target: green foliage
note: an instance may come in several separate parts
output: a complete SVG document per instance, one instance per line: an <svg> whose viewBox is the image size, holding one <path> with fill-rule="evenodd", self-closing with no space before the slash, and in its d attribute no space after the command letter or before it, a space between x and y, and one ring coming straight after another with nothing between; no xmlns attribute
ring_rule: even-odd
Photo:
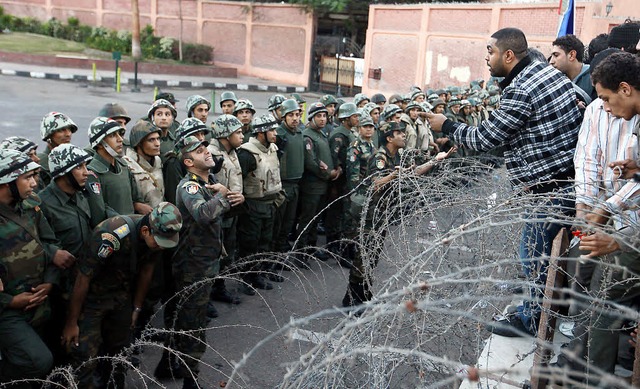
<svg viewBox="0 0 640 389"><path fill-rule="evenodd" d="M344 11L351 1L347 0L289 0L289 3L298 4L303 5L314 10L334 12L340 12Z"/></svg>
<svg viewBox="0 0 640 389"><path fill-rule="evenodd" d="M192 44L188 43L183 45L183 61L185 62L197 64L203 64L208 63L212 61L213 53L212 47L206 45L198 44Z"/></svg>

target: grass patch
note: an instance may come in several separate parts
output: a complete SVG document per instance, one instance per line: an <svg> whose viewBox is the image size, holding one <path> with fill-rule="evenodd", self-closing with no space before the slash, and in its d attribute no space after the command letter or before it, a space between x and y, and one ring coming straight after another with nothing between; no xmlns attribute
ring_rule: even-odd
<svg viewBox="0 0 640 389"><path fill-rule="evenodd" d="M0 34L0 51L25 53L34 54L45 54L49 55L69 53L74 53L76 54L85 52L86 46L82 43L29 33L14 32L7 34Z"/></svg>

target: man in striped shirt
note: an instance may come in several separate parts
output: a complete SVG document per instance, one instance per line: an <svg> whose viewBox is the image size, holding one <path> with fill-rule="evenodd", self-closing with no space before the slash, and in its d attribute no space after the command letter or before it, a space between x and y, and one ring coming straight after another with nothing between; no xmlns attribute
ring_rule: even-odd
<svg viewBox="0 0 640 389"><path fill-rule="evenodd" d="M524 272L543 288L546 277L546 264L537 262L536 258L550 254L552 240L563 225L559 223L545 223L545 219L554 215L572 213L573 201L567 196L571 191L570 181L574 176L573 157L579 128L582 118L576 102L576 96L570 80L560 72L547 64L533 60L528 54L528 43L523 32L515 28L504 28L494 33L486 46L488 53L485 59L493 77L505 77L500 86L503 91L499 108L478 127L453 122L442 115L428 115L432 128L450 135L454 142L472 150L486 152L498 146L505 145L505 162L513 186L522 191L537 194L558 193L544 197L545 204L537 204L535 213L529 212L524 215L526 221L520 242L520 257L524 266ZM536 333L539 307L530 300L526 299L513 316L489 326L489 330L496 334L506 336L519 336Z"/></svg>

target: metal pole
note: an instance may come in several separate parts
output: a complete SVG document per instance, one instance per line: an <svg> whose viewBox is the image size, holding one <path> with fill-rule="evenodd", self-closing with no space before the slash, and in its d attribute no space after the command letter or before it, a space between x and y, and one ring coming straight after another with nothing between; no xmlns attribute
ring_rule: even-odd
<svg viewBox="0 0 640 389"><path fill-rule="evenodd" d="M336 54L336 95L338 98L340 94L339 77L339 69L340 59L339 48Z"/></svg>
<svg viewBox="0 0 640 389"><path fill-rule="evenodd" d="M118 74L119 64L119 60L116 60L115 63L115 72L114 83L114 87L116 90L117 91Z"/></svg>
<svg viewBox="0 0 640 389"><path fill-rule="evenodd" d="M136 60L134 63L134 86L132 90L132 92L140 92L140 88L138 86L138 63Z"/></svg>

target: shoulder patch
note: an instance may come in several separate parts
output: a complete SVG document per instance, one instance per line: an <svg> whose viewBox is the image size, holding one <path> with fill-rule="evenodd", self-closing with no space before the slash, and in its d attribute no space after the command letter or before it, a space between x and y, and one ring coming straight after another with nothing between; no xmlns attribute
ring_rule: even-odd
<svg viewBox="0 0 640 389"><path fill-rule="evenodd" d="M102 259L106 259L107 258L113 254L114 250L112 247L107 244L103 243L99 248L97 254L98 257Z"/></svg>
<svg viewBox="0 0 640 389"><path fill-rule="evenodd" d="M311 151L313 147L313 143L311 139L310 138L306 138L308 139L305 139L305 147L307 151Z"/></svg>
<svg viewBox="0 0 640 389"><path fill-rule="evenodd" d="M113 231L118 237L119 238L121 239L125 237L130 233L130 229L128 225L129 224L124 224Z"/></svg>
<svg viewBox="0 0 640 389"><path fill-rule="evenodd" d="M351 155L349 160L351 161L349 162L355 162L356 160L356 156L354 153L353 155Z"/></svg>
<svg viewBox="0 0 640 389"><path fill-rule="evenodd" d="M197 193L200 189L201 187L198 183L192 182L185 182L187 183L183 184L182 188L185 189L188 194L193 195Z"/></svg>
<svg viewBox="0 0 640 389"><path fill-rule="evenodd" d="M377 159L376 163L376 167L381 170L384 169L386 164L384 160L382 159Z"/></svg>
<svg viewBox="0 0 640 389"><path fill-rule="evenodd" d="M90 181L89 186L90 191L96 194L100 195L101 193L101 184L98 182L91 182Z"/></svg>
<svg viewBox="0 0 640 389"><path fill-rule="evenodd" d="M102 233L101 235L102 243L104 244L108 243L113 247L114 251L116 251L120 249L120 242L115 236L110 233Z"/></svg>

